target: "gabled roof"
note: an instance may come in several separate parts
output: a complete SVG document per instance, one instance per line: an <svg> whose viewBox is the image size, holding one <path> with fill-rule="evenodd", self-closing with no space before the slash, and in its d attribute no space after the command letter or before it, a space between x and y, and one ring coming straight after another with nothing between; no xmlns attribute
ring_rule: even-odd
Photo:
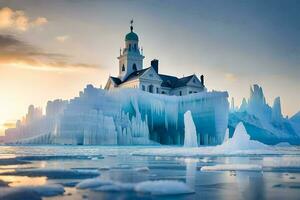
<svg viewBox="0 0 300 200"><path fill-rule="evenodd" d="M140 70L135 71L128 76L123 82L125 82L136 79L143 75L149 68L150 70L150 67Z"/></svg>
<svg viewBox="0 0 300 200"><path fill-rule="evenodd" d="M181 87L186 86L189 81L195 76L193 75L189 75L191 76L183 77L179 79L178 80L175 85L175 87Z"/></svg>
<svg viewBox="0 0 300 200"><path fill-rule="evenodd" d="M172 89L186 86L188 83L195 75L191 75L186 77L178 78L174 76L166 75L162 74L158 74L161 79L162 79L162 83L161 86L163 87L172 88ZM143 74L151 68L152 67L150 67L140 70L138 70L132 73L123 81L121 80L117 77L110 77L114 84L119 85L125 82L133 80L140 78Z"/></svg>
<svg viewBox="0 0 300 200"><path fill-rule="evenodd" d="M167 87L174 88L176 83L178 80L178 78L174 76L165 75L161 74L159 74L159 75L163 81L161 85L163 87Z"/></svg>
<svg viewBox="0 0 300 200"><path fill-rule="evenodd" d="M189 81L195 76L193 75L191 75L186 77L178 78L174 76L165 75L161 74L158 75L162 78L163 82L161 86L163 87L167 87L174 88L182 87L186 86Z"/></svg>

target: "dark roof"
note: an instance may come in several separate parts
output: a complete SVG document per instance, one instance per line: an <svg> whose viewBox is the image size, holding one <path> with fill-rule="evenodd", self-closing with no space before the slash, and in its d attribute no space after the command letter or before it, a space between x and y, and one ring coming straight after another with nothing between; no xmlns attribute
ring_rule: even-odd
<svg viewBox="0 0 300 200"><path fill-rule="evenodd" d="M123 81L121 81L121 79L117 77L110 76L111 80L117 85L119 85L123 83L128 81L133 80L140 77L143 73L144 75L144 72L148 70L150 68L144 68L146 69L138 70L132 73Z"/></svg>
<svg viewBox="0 0 300 200"><path fill-rule="evenodd" d="M178 78L174 76L166 75L162 74L158 74L162 80L163 81L161 85L162 87L175 88L182 87L186 86L189 81L195 76L193 75L191 75L186 77ZM117 85L119 85L125 82L136 79L143 75L150 67L144 69L136 71L132 73L123 81L116 77L113 77L111 76L112 81Z"/></svg>
<svg viewBox="0 0 300 200"><path fill-rule="evenodd" d="M138 35L135 33L131 31L131 32L126 35L125 37L125 41L132 41L132 40L136 41L140 40L138 39Z"/></svg>
<svg viewBox="0 0 300 200"><path fill-rule="evenodd" d="M140 76L144 74L144 72L145 72L151 67L146 68L141 70L139 70L135 71L128 76L123 82L124 82L128 81L133 80L140 77Z"/></svg>
<svg viewBox="0 0 300 200"><path fill-rule="evenodd" d="M121 80L119 78L110 76L110 77L115 84L117 85L121 84Z"/></svg>
<svg viewBox="0 0 300 200"><path fill-rule="evenodd" d="M187 84L191 79L194 75L189 75L191 76L183 77L179 79L178 80L175 85L175 87L180 87L188 85Z"/></svg>
<svg viewBox="0 0 300 200"><path fill-rule="evenodd" d="M167 75L159 74L159 75L163 81L161 85L163 87L167 87L174 88L176 83L178 80L178 78L176 77Z"/></svg>
<svg viewBox="0 0 300 200"><path fill-rule="evenodd" d="M186 86L187 84L191 79L194 75L192 75L185 77L179 78L172 76L160 74L159 75L163 81L161 86L164 87L176 88Z"/></svg>

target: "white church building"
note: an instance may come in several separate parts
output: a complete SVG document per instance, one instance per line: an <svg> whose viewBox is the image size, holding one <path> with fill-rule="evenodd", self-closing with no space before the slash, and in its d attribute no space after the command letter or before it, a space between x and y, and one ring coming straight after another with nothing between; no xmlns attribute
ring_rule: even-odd
<svg viewBox="0 0 300 200"><path fill-rule="evenodd" d="M137 34L133 32L133 27L132 25L133 21L131 21L130 31L125 37L125 48L122 50L120 50L120 56L118 57L119 63L119 75L116 77L110 76L104 89L111 90L121 88L138 88L144 91L152 93L171 95L175 95L179 96L206 91L204 84L204 77L202 74L200 77L200 81L195 74L188 76L180 78L173 76L161 74L159 72L159 62L155 59L151 61L151 65L145 69L143 66L143 61L144 57L140 51L139 42L139 38Z"/></svg>

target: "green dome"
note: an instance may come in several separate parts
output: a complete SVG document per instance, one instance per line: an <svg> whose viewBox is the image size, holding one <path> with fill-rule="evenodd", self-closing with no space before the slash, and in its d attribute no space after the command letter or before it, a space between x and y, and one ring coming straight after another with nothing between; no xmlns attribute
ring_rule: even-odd
<svg viewBox="0 0 300 200"><path fill-rule="evenodd" d="M132 32L131 32L127 34L125 38L125 42L126 41L132 40L131 41L133 40L138 41L139 39L138 40L138 35L136 33Z"/></svg>

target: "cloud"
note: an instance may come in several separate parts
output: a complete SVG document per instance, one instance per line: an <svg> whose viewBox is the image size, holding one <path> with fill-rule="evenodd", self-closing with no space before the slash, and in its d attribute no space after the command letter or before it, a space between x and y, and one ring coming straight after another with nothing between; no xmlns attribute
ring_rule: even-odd
<svg viewBox="0 0 300 200"><path fill-rule="evenodd" d="M40 26L45 24L49 21L44 17L37 17L36 19L30 20L29 18L24 11L20 10L12 10L12 9L8 7L3 7L5 8L0 8L0 29L13 29L21 31L26 31L31 27Z"/></svg>
<svg viewBox="0 0 300 200"><path fill-rule="evenodd" d="M57 41L62 43L69 39L70 37L68 35L64 35L62 36L58 36L54 39Z"/></svg>
<svg viewBox="0 0 300 200"><path fill-rule="evenodd" d="M29 44L23 41L18 39L14 36L10 35L0 35L0 65L9 65L17 67L32 69L37 70L60 70L64 69L85 68L97 68L97 66L92 64L86 63L75 63L69 61L69 56L64 54L52 53L46 52L39 48L35 46Z"/></svg>
<svg viewBox="0 0 300 200"><path fill-rule="evenodd" d="M34 22L33 20L33 24L37 25L35 26L40 26L45 24L49 22L48 21L47 18L43 17L38 17Z"/></svg>

